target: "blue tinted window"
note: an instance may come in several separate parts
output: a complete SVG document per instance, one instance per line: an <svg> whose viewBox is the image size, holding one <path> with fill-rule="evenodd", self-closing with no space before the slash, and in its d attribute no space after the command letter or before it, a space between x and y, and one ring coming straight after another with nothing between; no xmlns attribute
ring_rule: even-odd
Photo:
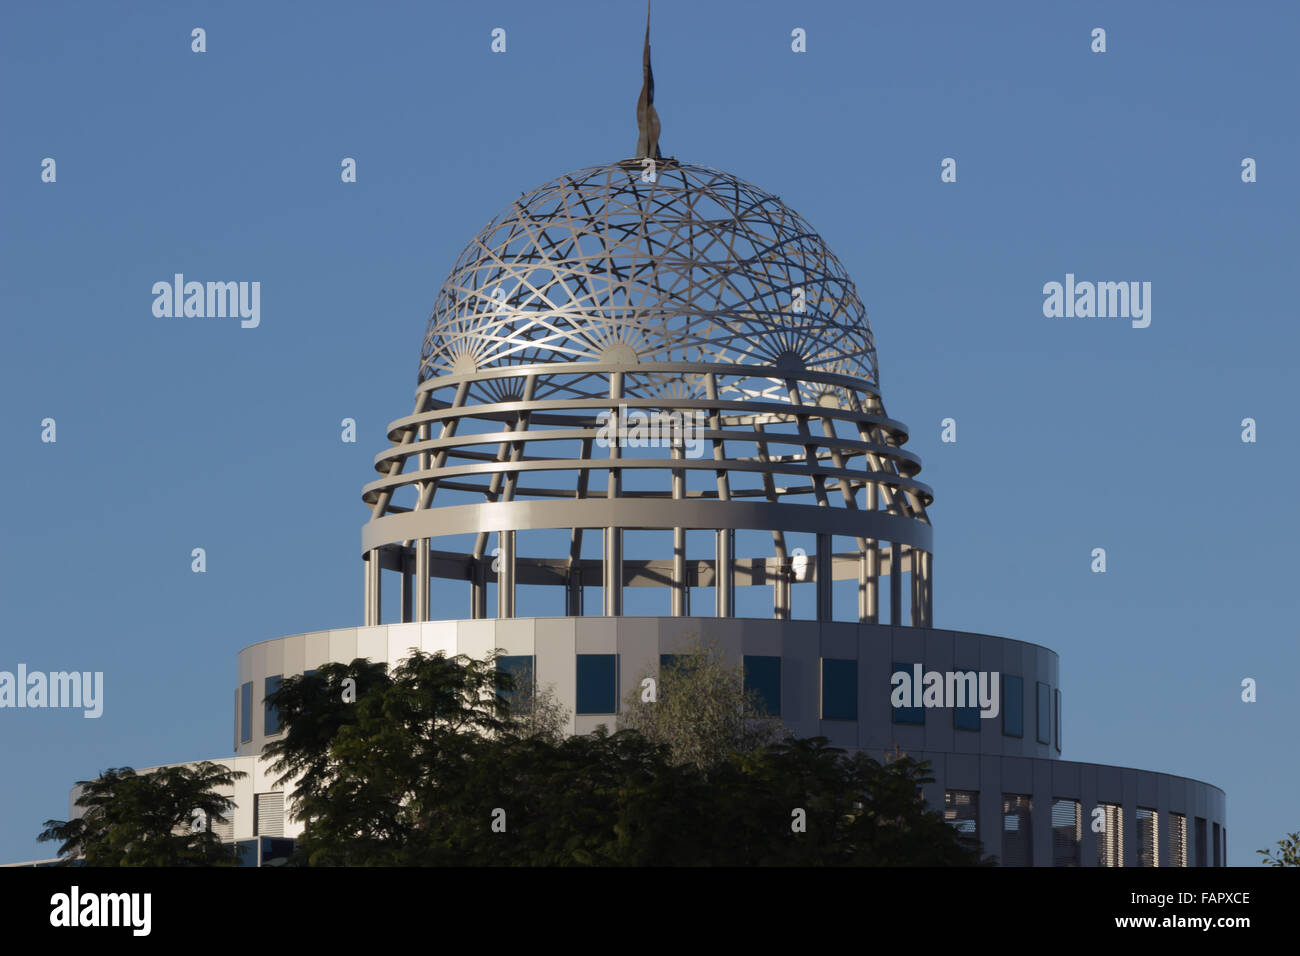
<svg viewBox="0 0 1300 956"><path fill-rule="evenodd" d="M260 841L261 847L261 866L281 866L286 865L295 847L295 840L290 838L261 837Z"/></svg>
<svg viewBox="0 0 1300 956"><path fill-rule="evenodd" d="M617 654L578 654L577 659L577 681L576 714L611 714L617 711Z"/></svg>
<svg viewBox="0 0 1300 956"><path fill-rule="evenodd" d="M755 692L757 706L759 713L771 716L779 716L781 712L781 658L777 656L765 656L745 655L743 659L744 687L746 692Z"/></svg>
<svg viewBox="0 0 1300 956"><path fill-rule="evenodd" d="M238 841L235 845L236 866L243 867L258 867L258 840L250 840Z"/></svg>
<svg viewBox="0 0 1300 956"><path fill-rule="evenodd" d="M280 729L278 710L270 704L265 702L265 697L269 696L280 688L282 681L282 675L276 675L265 678L264 699L265 712L264 717L265 734L270 735L278 733Z"/></svg>
<svg viewBox="0 0 1300 956"><path fill-rule="evenodd" d="M1047 744L1051 743L1051 688L1045 682L1037 682L1036 686L1037 694L1037 739L1039 743Z"/></svg>
<svg viewBox="0 0 1300 956"><path fill-rule="evenodd" d="M857 702L857 661L844 659L822 659L822 718L830 720L857 720L858 715Z"/></svg>
<svg viewBox="0 0 1300 956"><path fill-rule="evenodd" d="M895 692L898 692L899 686L893 675L904 674L908 677L905 686L909 693L902 699L906 701L920 699L922 687L914 686L916 670L914 662L893 662L891 674L891 708L894 723L924 725L924 706L892 706Z"/></svg>
<svg viewBox="0 0 1300 956"><path fill-rule="evenodd" d="M1055 692L1055 711L1054 720L1055 742L1055 748L1059 753L1061 750L1061 693L1058 688Z"/></svg>
<svg viewBox="0 0 1300 956"><path fill-rule="evenodd" d="M509 674L514 678L514 690L502 692L502 696L508 699L512 699L518 694L522 694L526 700L531 699L534 686L534 655L529 655L497 657L497 670Z"/></svg>
<svg viewBox="0 0 1300 956"><path fill-rule="evenodd" d="M241 685L240 696L240 742L248 742L252 740L253 685L251 681Z"/></svg>
<svg viewBox="0 0 1300 956"><path fill-rule="evenodd" d="M970 675L970 680L959 680L956 685L958 693L964 696L967 706L954 706L954 726L958 729L973 731L980 731L981 725L978 685L978 673L973 670L954 672L959 675Z"/></svg>
<svg viewBox="0 0 1300 956"><path fill-rule="evenodd" d="M1023 677L1008 675L1003 675L1003 733L1008 736L1023 737Z"/></svg>

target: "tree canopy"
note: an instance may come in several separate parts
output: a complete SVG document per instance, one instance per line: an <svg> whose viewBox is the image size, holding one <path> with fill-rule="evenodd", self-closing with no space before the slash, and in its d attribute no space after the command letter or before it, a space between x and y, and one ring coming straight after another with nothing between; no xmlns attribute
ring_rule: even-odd
<svg viewBox="0 0 1300 956"><path fill-rule="evenodd" d="M59 856L91 866L137 866L234 865L233 855L210 829L211 822L225 822L233 800L216 792L246 775L214 763L204 762L137 773L131 767L111 768L93 780L77 782L81 792L75 803L84 814L69 821L47 820L37 840L59 842Z"/></svg>

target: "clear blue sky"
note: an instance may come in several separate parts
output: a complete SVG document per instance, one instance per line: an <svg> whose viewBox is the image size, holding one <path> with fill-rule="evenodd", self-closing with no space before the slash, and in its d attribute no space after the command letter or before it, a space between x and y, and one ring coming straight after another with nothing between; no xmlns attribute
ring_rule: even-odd
<svg viewBox="0 0 1300 956"><path fill-rule="evenodd" d="M1294 3L655 2L653 45L664 154L727 170L779 195L818 228L854 278L876 334L886 408L908 425L936 493L936 625L1031 640L1061 653L1065 757L1199 777L1227 790L1230 863L1241 864L1300 824L1298 595L1297 416L1297 9ZM635 146L642 2L5 4L0 15L2 246L0 274L0 670L103 670L107 687L102 719L70 711L0 711L0 861L51 855L33 839L44 818L66 816L70 784L111 765L141 766L229 754L236 651L265 638L360 623L362 489L387 422L409 412L424 325L438 288L465 241L520 192L569 170L628 156ZM151 285L173 276L261 281L261 324L153 317ZM1082 279L1151 281L1153 322L1044 318L1042 286L1070 272ZM343 416L358 420L357 444L338 441ZM207 548L208 573L190 573L191 548ZM358 183L340 183L342 157L357 158ZM957 419L958 443L940 443L940 420ZM1108 573L1090 573L1092 548L1107 549ZM1090 53L1090 30L1107 29L1107 53ZM507 53L489 52L492 28L507 29ZM942 158L957 159L958 182L940 183ZM1257 419L1258 443L1240 441L1242 418ZM57 419L57 444L40 443L44 417ZM792 28L807 29L807 53L790 52ZM193 27L207 29L207 53L190 52ZM1258 680L1258 703L1240 701L1244 677ZM1258 183L1240 181L1245 156L1258 160ZM42 158L57 160L57 183L40 182Z"/></svg>

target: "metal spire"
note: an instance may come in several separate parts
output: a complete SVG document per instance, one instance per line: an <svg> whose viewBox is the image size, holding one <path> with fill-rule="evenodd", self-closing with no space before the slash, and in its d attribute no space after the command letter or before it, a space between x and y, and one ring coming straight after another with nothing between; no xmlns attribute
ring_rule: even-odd
<svg viewBox="0 0 1300 956"><path fill-rule="evenodd" d="M636 158L647 158L662 159L659 147L660 121L654 105L654 83L651 62L649 37L650 33L650 0L647 0L647 19L643 55L643 86L637 103L637 119L639 130Z"/></svg>

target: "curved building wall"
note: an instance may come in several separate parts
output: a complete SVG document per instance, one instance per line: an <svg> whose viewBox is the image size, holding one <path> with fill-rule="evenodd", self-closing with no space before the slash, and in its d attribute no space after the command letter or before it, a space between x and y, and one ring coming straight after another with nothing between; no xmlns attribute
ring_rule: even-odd
<svg viewBox="0 0 1300 956"><path fill-rule="evenodd" d="M1007 865L1062 866L1214 866L1226 863L1226 803L1223 791L1204 782L1162 773L1060 760L1062 725L1057 654L1039 645L1000 637L944 630L833 622L663 617L594 617L461 620L346 628L269 640L243 649L239 655L235 730L238 755L255 759L268 741L261 695L268 682L331 662L345 663L359 657L396 664L415 648L481 657L495 649L512 656L532 656L538 687L550 686L571 712L592 695L580 684L581 657L603 655L611 685L603 696L609 712L572 714L568 731L581 734L615 722L618 703L658 668L660 655L677 653L698 636L716 642L728 658L777 678L776 706L783 721L799 736L826 735L835 745L881 757L896 745L918 760L929 760L933 781L924 787L926 801ZM920 723L903 723L889 701L895 664L922 663L924 671L996 671L999 675L999 715L987 719L942 706L906 715ZM1022 679L1019 725L1009 719L1007 676ZM827 705L846 707L844 688L855 681L854 719L825 717ZM236 815L238 832L259 833L253 811L242 803ZM840 700L830 701L825 662L837 662ZM246 725L240 712L244 687L257 689Z"/></svg>
<svg viewBox="0 0 1300 956"><path fill-rule="evenodd" d="M259 753L267 741L262 696L269 680L296 675L327 662L348 662L357 657L396 664L414 648L481 658L496 648L510 656L533 656L537 686L550 687L572 714L568 731L583 734L616 721L618 704L648 676L656 676L661 655L677 653L697 637L715 641L729 660L745 662L750 673L766 669L764 686L778 716L798 736L827 736L834 745L850 749L891 749L895 741L904 751L947 751L1052 758L1059 754L1058 655L1046 648L1017 640L945 630L836 622L664 617L587 617L461 620L372 626L317 632L262 642L239 652L236 700L236 749L241 756ZM894 710L890 700L895 665L922 665L922 672L971 671L997 675L996 716L982 718L946 707ZM613 708L585 714L578 705L592 700L587 687L579 687L579 659L588 655L613 655L614 690L594 695L613 701ZM1021 719L1018 726L1007 721L1007 676L1021 680ZM1039 734L1037 705L1040 689L1051 702L1047 724ZM241 725L241 707L251 714L251 725ZM243 708L244 693L252 694L253 707Z"/></svg>

